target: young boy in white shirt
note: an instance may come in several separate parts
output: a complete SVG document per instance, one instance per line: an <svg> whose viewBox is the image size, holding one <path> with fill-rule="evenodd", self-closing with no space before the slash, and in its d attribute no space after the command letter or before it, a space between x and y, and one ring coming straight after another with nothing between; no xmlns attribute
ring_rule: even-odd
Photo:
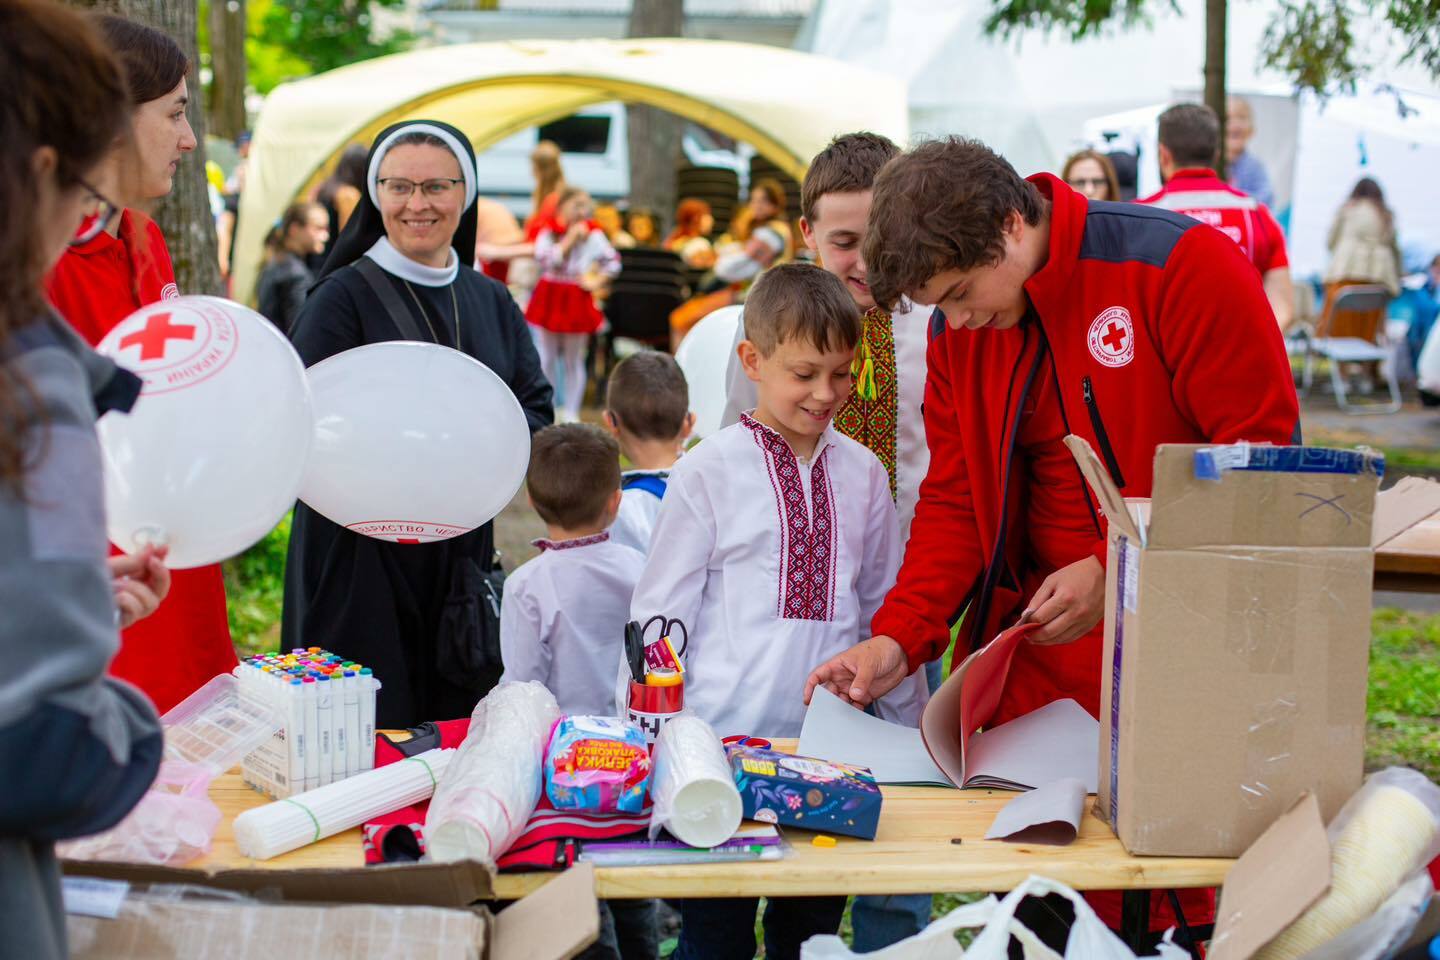
<svg viewBox="0 0 1440 960"><path fill-rule="evenodd" d="M622 645L633 590L645 560L638 550L613 541L608 530L621 504L619 449L615 441L594 425L573 423L549 426L535 435L526 482L529 500L546 524L547 538L535 541L542 553L517 568L506 581L501 609L501 648L505 668L502 681L539 680L555 695L563 713L617 716L612 679L615 661Z"/></svg>
<svg viewBox="0 0 1440 960"><path fill-rule="evenodd" d="M677 618L687 626L685 705L710 723L719 735L799 736L805 708L798 694L812 665L867 634L869 620L893 582L899 561L900 539L888 472L871 451L835 430L830 422L851 393L851 364L861 332L860 313L839 278L806 263L772 266L750 290L744 317L746 339L738 347L743 369L757 387L756 409L693 448L672 470L647 561L631 605L632 619ZM752 956L756 899L683 900L679 957ZM797 958L800 944L811 935L837 931L846 898L771 898L765 914L766 957ZM923 674L915 674L878 705L881 716L915 726L927 695Z"/></svg>
<svg viewBox="0 0 1440 960"><path fill-rule="evenodd" d="M669 472L680 456L696 420L689 408L688 387L683 373L671 354L645 349L622 360L613 370L607 386L604 425L617 441L621 452L633 467L621 474L622 500L610 532L613 540L648 554L652 532L665 492Z"/></svg>

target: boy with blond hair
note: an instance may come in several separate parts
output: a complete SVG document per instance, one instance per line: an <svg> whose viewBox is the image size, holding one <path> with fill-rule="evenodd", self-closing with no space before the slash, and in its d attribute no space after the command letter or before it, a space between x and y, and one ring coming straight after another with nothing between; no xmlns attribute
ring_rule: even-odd
<svg viewBox="0 0 1440 960"><path fill-rule="evenodd" d="M643 623L657 615L680 619L688 629L685 704L720 733L798 737L805 712L800 696L808 670L863 637L899 566L900 538L887 470L869 449L836 431L831 422L851 393L851 366L860 333L860 312L838 278L812 265L795 263L773 266L752 287L745 310L745 334L737 355L758 392L755 409L697 446L673 468L654 532L651 553L632 600L632 618ZM681 901L682 928L677 958L753 956L755 898ZM796 957L805 938L838 930L845 897L771 898L764 916L766 957ZM877 704L880 716L914 725L927 696L923 677L915 677Z"/></svg>

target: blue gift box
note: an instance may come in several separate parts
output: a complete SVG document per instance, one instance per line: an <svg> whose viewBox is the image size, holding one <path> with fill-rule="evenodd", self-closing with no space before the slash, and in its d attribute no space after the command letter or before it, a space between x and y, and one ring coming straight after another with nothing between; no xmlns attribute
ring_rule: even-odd
<svg viewBox="0 0 1440 960"><path fill-rule="evenodd" d="M750 747L736 747L728 751L730 767L742 800L744 817L752 820L874 840L878 825L882 801L881 792L868 768Z"/></svg>

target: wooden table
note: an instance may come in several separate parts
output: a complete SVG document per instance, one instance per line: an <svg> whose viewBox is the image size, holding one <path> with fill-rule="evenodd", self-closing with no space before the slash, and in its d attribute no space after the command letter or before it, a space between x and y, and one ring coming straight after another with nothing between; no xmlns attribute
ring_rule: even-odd
<svg viewBox="0 0 1440 960"><path fill-rule="evenodd" d="M1440 592L1440 514L1436 514L1408 529L1375 551L1375 585L1376 589L1420 592Z"/></svg>
<svg viewBox="0 0 1440 960"><path fill-rule="evenodd" d="M883 786L884 806L875 842L839 837L836 848L814 847L810 831L783 828L793 855L778 861L597 869L596 893L603 898L992 892L1010 890L1031 874L1041 874L1078 888L1128 890L1216 886L1222 882L1233 860L1130 856L1105 824L1087 810L1077 841L1062 847L1007 843L982 839L1000 808L1015 794L997 791ZM265 862L243 857L235 847L232 826L236 814L266 802L233 772L212 784L211 795L224 814L211 854L190 866L207 870L242 868L279 869L362 867L360 830L354 829ZM498 874L494 887L497 898L513 900L533 892L554 876L551 872ZM793 741L778 741L776 747L793 749Z"/></svg>

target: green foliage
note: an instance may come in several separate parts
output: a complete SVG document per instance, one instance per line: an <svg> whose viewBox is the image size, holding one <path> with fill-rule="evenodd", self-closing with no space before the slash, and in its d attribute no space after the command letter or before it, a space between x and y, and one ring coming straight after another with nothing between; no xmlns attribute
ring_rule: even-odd
<svg viewBox="0 0 1440 960"><path fill-rule="evenodd" d="M269 0L259 18L258 41L288 51L309 66L309 72L321 73L356 62L405 50L413 43L414 35L401 29L377 37L372 13L377 7L401 12L406 6L405 0Z"/></svg>
<svg viewBox="0 0 1440 960"><path fill-rule="evenodd" d="M267 536L245 553L224 563L223 573L227 597L230 628L235 647L242 657L277 648L284 589L284 571L292 518L289 513Z"/></svg>
<svg viewBox="0 0 1440 960"><path fill-rule="evenodd" d="M1284 72L1299 90L1310 90L1320 94L1352 89L1375 65L1367 61L1369 51L1358 47L1351 26L1381 17L1398 33L1404 46L1400 61L1417 63L1440 81L1440 0L1283 0L1267 27L1260 49L1260 64ZM1150 14L1158 8L1179 12L1178 0L992 0L992 10L985 23L986 33L1008 36L1028 30L1057 31L1076 40L1101 33L1107 26L1122 29L1151 25Z"/></svg>

